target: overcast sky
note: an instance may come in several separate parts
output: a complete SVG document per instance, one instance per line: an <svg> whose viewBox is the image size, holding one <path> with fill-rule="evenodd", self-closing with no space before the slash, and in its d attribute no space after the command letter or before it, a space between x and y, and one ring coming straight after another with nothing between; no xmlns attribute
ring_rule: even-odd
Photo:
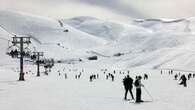
<svg viewBox="0 0 195 110"><path fill-rule="evenodd" d="M127 20L131 18L182 18L195 16L195 0L0 0L0 9L3 10L7 9L11 10L15 10L44 16L56 18L68 18L76 16L92 16L103 19L114 20Z"/></svg>

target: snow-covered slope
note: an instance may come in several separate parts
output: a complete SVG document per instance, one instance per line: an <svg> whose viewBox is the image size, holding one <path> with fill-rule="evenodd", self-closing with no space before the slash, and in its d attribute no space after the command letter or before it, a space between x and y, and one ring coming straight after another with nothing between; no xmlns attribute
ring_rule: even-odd
<svg viewBox="0 0 195 110"><path fill-rule="evenodd" d="M56 20L51 19L47 18L39 17L31 15L24 14L22 13L18 13L6 11L1 11L0 14L0 24L9 32L21 35L30 35L38 39L42 42L46 42L47 43L52 41L53 43L64 42L74 47L87 47L91 46L91 47L103 44L104 43L103 40L97 38L93 36L91 36L85 33L76 30L76 29L69 27L65 27L70 31L68 32L64 32L65 29L61 28Z"/></svg>
<svg viewBox="0 0 195 110"><path fill-rule="evenodd" d="M102 47L95 50L95 52L105 56L110 56L110 60L105 60L103 61L104 63L115 62L113 66L115 65L119 65L126 68L140 66L145 66L155 68L181 68L191 70L195 67L194 57L195 43L195 36L192 34L194 33L193 26L193 22L192 24L193 19L191 18L189 23L187 24L186 20L170 20L172 21L164 20L151 20L153 19L141 21L139 21L138 25L137 23L129 24L130 25L136 25L139 29L139 26L144 27L146 31L123 31L123 36L118 37L114 42ZM122 53L122 56L118 57L119 58L112 56L118 53ZM186 63L182 63L183 60ZM150 30L152 31L147 31Z"/></svg>
<svg viewBox="0 0 195 110"><path fill-rule="evenodd" d="M31 15L24 13L18 12L4 11L0 11L0 26L4 29L11 34L32 36L30 37L34 38L32 40L34 45L38 50L45 51L48 56L53 57L59 58L64 58L65 54L63 54L67 49L70 50L76 51L76 50L93 48L98 46L103 45L107 42L106 41L102 39L96 37L80 31L69 26L66 26L66 28L62 28L57 21L58 20ZM80 56L84 52L78 52ZM68 29L68 32L63 31ZM49 46L44 46L47 45ZM58 53L57 55L55 54Z"/></svg>
<svg viewBox="0 0 195 110"><path fill-rule="evenodd" d="M148 31L148 30L141 27L137 27L136 25L131 25L123 24L119 22L113 21L106 21L90 17L83 16L81 17L77 17L69 19L67 19L61 20L65 23L77 29L87 33L98 37L103 38L107 40L116 40L121 37L125 36L125 33L128 32L134 33L135 32L144 32Z"/></svg>
<svg viewBox="0 0 195 110"><path fill-rule="evenodd" d="M172 20L166 19L154 19L136 20L130 24L124 24L119 22L113 21L107 21L94 18L90 17L77 17L69 19L58 20L30 15L22 13L6 11L0 11L0 24L3 30L1 33L5 30L12 34L24 35L29 35L33 37L32 42L33 46L40 51L44 51L46 53L46 57L51 57L59 59L84 58L90 55L96 55L101 58L96 63L104 65L120 66L125 68L141 66L153 68L174 68L193 69L195 66L194 58L195 42L194 31L195 33L195 28L194 26L195 22L194 18ZM2 42L1 48L7 47ZM119 53L123 54L120 56L115 56ZM64 31L64 30L68 29L68 32Z"/></svg>
<svg viewBox="0 0 195 110"><path fill-rule="evenodd" d="M95 18L87 17L80 17L64 20L60 27L61 21L51 19L22 13L6 11L0 11L0 72L0 107L4 110L110 110L145 110L146 107L149 110L194 110L195 104L194 100L195 96L195 82L194 77L187 81L187 88L180 87L178 80L172 80L174 75L179 73L187 75L195 72L195 31L194 18L178 20L158 20L154 19L137 21L131 24L124 24L116 22L104 21ZM97 55L99 60L93 61L86 60L82 63L72 64L55 64L48 76L43 76L43 68L40 68L42 77L34 77L37 71L34 65L24 65L25 78L26 82L16 82L19 71L17 59L12 59L6 55L7 48L11 45L11 41L14 34L32 36L32 43L29 47L30 49L45 52L45 57L50 57L63 60L72 59L85 58L92 55ZM149 79L141 81L144 85L142 92L142 98L145 102L139 104L134 104L131 100L127 102L122 100L124 93L123 85L121 81L128 73L133 79L138 75L142 75L146 73L149 75ZM114 80L106 79L109 73L114 74ZM88 81L92 74L95 77L92 82ZM168 74L170 69L174 70L172 75ZM133 94L135 95L135 88L133 88ZM158 69L162 69L161 73ZM108 69L105 71L102 69Z"/></svg>
<svg viewBox="0 0 195 110"><path fill-rule="evenodd" d="M10 42L11 38L9 35L9 33L7 33L4 29L0 28L0 48L1 52L0 53L1 60L0 61L0 65L13 64L14 63L12 59L9 59L11 58L7 55L6 54L6 53L9 43L12 43Z"/></svg>
<svg viewBox="0 0 195 110"><path fill-rule="evenodd" d="M194 32L195 30L194 25L195 25L194 23L195 19L193 18L189 18L187 19L138 19L134 21L134 24L137 25L147 28L148 28L156 32L156 31L171 32Z"/></svg>

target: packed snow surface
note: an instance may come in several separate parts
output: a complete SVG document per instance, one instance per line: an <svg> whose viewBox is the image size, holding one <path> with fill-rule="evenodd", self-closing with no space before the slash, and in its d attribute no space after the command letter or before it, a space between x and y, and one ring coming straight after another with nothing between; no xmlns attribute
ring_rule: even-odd
<svg viewBox="0 0 195 110"><path fill-rule="evenodd" d="M93 67L89 64L84 65L57 65L53 68L51 73L47 76L41 74L41 77L37 77L33 74L36 70L35 67L26 67L25 71L32 71L25 75L26 81L24 82L20 82L16 81L16 77L18 77L18 73L13 71L18 70L13 66L6 66L0 68L1 73L0 82L1 89L0 90L0 105L3 110L46 110L44 109L51 110L67 109L70 110L105 110L109 109L114 110L130 110L128 109L138 110L193 110L195 106L194 95L195 90L194 88L195 84L195 80L194 78L186 82L188 83L186 88L180 85L178 85L179 81L173 79L173 75L168 75L168 71L164 70L162 76L159 70L139 69L130 69L130 76L135 78L135 75L141 75L146 72L149 76L149 80L143 80L142 82L145 86L146 90L142 87L142 99L147 102L136 104L131 102L123 100L124 96L124 90L122 80L127 73L127 70L121 69L116 70L115 81L112 82L111 79L106 80L106 75L108 72L113 73L113 69L108 69L105 75L98 67ZM89 76L92 74L99 74L99 78L89 83ZM79 74L83 70L82 74L80 79L75 79L75 75ZM68 78L66 80L64 74L67 74ZM135 97L135 88L133 88L133 93ZM125 72L125 74L120 74L119 71ZM128 98L131 99L130 95L128 93ZM177 70L174 74L179 72ZM59 72L60 71L61 75L59 76ZM181 73L186 73L181 71ZM147 90L149 93L148 95Z"/></svg>

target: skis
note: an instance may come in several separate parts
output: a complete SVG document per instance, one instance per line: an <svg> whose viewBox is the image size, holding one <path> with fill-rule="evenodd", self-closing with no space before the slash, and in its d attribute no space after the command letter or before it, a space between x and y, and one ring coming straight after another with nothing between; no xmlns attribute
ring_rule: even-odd
<svg viewBox="0 0 195 110"><path fill-rule="evenodd" d="M145 101L137 102L133 99L126 99L128 100L124 100L130 103L139 104L144 103L148 103L153 101Z"/></svg>
<svg viewBox="0 0 195 110"><path fill-rule="evenodd" d="M148 103L153 101L142 101L142 102L130 101L130 103L139 104L144 103Z"/></svg>
<svg viewBox="0 0 195 110"><path fill-rule="evenodd" d="M125 101L131 101L135 99L133 99L122 99Z"/></svg>

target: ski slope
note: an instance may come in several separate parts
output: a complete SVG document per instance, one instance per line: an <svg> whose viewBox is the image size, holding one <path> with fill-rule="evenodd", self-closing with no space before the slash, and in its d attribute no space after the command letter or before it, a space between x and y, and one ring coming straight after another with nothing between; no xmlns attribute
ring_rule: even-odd
<svg viewBox="0 0 195 110"><path fill-rule="evenodd" d="M11 34L23 35L27 35L32 37L32 48L37 51L41 51L45 52L45 57L54 58L59 60L76 59L83 58L81 59L86 59L88 56L95 55L99 56L99 63L109 63L116 62L113 64L121 67L128 68L140 66L145 66L151 68L185 68L190 70L194 68L194 49L195 45L194 30L194 18L172 20L168 19L155 19L135 20L130 24L126 24L115 21L107 21L85 16L77 17L69 19L57 20L52 19L19 12L5 11L0 11L0 23L3 30L9 33L9 39ZM125 55L118 57L113 56L118 53L121 53ZM185 59L186 63L180 63ZM67 28L69 32L64 32ZM59 21L62 23L61 25Z"/></svg>
<svg viewBox="0 0 195 110"><path fill-rule="evenodd" d="M127 68L131 67L144 66L151 68L163 68L167 67L172 68L185 68L191 70L195 67L194 64L194 47L195 43L194 34L194 18L180 19L141 19L133 21L132 24L124 24L119 22L113 21L106 21L90 17L82 16L81 17L77 17L69 19L64 19L63 22L77 29L87 33L98 37L103 38L110 42L103 46L96 48L93 52L101 55L102 56L109 56L109 58L103 60L104 63L115 62L114 65L118 65L118 66ZM112 55L123 52L124 56L122 56L117 58ZM185 59L186 63L180 63Z"/></svg>
<svg viewBox="0 0 195 110"><path fill-rule="evenodd" d="M195 30L194 26L195 22L194 18L190 18L174 20L166 19L149 19L132 21L132 23L128 24L121 23L117 21L107 21L85 16L59 20L33 15L21 12L7 11L0 11L0 47L1 51L0 56L0 106L4 110L58 110L62 109L69 110L130 110L145 110L146 108L149 110L194 110L195 106L195 97L194 93L195 79L193 78L187 82L188 84L187 89L177 84L180 82L172 79L174 74L179 73L186 74L191 73L195 73L195 38L194 34ZM6 55L7 49L11 45L10 42L12 39L13 35L22 36L31 36L32 44L27 47L33 51L43 51L45 54L44 58L52 58L66 62L64 64L56 64L47 77L43 74L45 68L41 67L41 77L36 77L36 66L26 62L24 66L25 77L26 81L21 83L17 81L19 73L19 64L18 59L13 59ZM139 104L130 103L123 100L124 90L122 80L127 74L127 70L130 70L130 74L134 79L136 75L142 75L146 72L149 76L149 80L144 80L143 82L146 88L152 96L152 98L142 87L143 99L147 102ZM107 80L105 74L101 70L107 68L108 70L106 74L111 73L116 69L115 81ZM89 83L89 77L93 74L99 74L99 78ZM87 60L87 57L94 55L98 56L98 60L94 61ZM180 70L169 76L167 69ZM83 71L80 79L75 79L75 75L78 75L83 69ZM84 61L79 63L74 61L79 59L80 58ZM160 69L163 69L163 75L160 74ZM69 77L65 80L65 74ZM119 71L125 72L120 75ZM120 57L115 55L121 53ZM135 96L135 89L133 89L134 94Z"/></svg>
<svg viewBox="0 0 195 110"><path fill-rule="evenodd" d="M79 64L74 66L68 65L56 65L48 77L41 74L41 77L36 77L30 73L25 75L27 81L23 82L15 81L18 73L13 71L16 67L6 67L0 68L1 74L7 74L0 77L0 87L1 85L0 94L1 99L0 102L1 107L5 110L27 110L41 110L45 109L50 110L69 109L74 110L108 110L106 109L119 110L121 109L126 110L132 109L135 110L143 110L147 109L152 110L193 110L195 105L194 96L195 88L194 90L195 78L187 81L188 85L186 89L178 84L179 81L173 80L173 75L168 75L168 71L164 71L162 76L159 70L141 69L131 69L130 72L131 77L135 78L135 75L146 73L150 74L149 75L149 80L143 80L144 85L147 90L151 94L153 99L148 95L146 91L142 87L142 99L145 101L149 101L139 104L131 103L123 100L124 96L124 90L122 82L122 78L127 74L127 70L123 70L117 69L115 76L115 80L113 83L110 79L106 81L105 75L99 68L93 67L88 68L90 65L83 66ZM93 81L94 82L89 82L89 74L99 74L100 78ZM83 68L84 70L80 79L75 79L74 75L78 74ZM32 72L36 72L35 67L28 67L27 71L31 70ZM63 78L65 73L68 75L68 79ZM126 74L119 74L119 71L124 71ZM113 72L113 69L108 69L108 72ZM57 71L61 71L61 76L59 76ZM133 90L135 96L135 87ZM128 99L130 96L128 93Z"/></svg>
<svg viewBox="0 0 195 110"><path fill-rule="evenodd" d="M0 21L1 27L11 34L20 36L24 35L27 36L31 36L33 41L34 47L40 51L46 51L46 55L49 57L53 57L61 59L63 58L64 54L63 54L67 49L70 50L76 51L80 49L84 49L82 50L85 51L85 49L93 48L102 45L103 45L107 42L105 40L101 39L83 32L77 30L69 26L64 27L60 27L59 23L56 20L48 18L41 17L19 12L5 11L1 11L0 14ZM53 54L58 52L61 53L56 57ZM69 30L68 32L64 32L64 30ZM48 48L51 48L51 51L48 51ZM65 57L71 57L69 56L71 55L67 56ZM84 53L86 53L85 52L81 52ZM75 55L77 54L72 54Z"/></svg>
<svg viewBox="0 0 195 110"><path fill-rule="evenodd" d="M85 16L80 16L82 17L77 17L69 19L64 19L61 21L77 29L87 33L104 39L110 41L114 41L122 37L126 36L125 32L129 32L129 34L137 32L146 32L150 31L141 27L137 27L136 25L129 25L115 21L107 21L94 18Z"/></svg>

